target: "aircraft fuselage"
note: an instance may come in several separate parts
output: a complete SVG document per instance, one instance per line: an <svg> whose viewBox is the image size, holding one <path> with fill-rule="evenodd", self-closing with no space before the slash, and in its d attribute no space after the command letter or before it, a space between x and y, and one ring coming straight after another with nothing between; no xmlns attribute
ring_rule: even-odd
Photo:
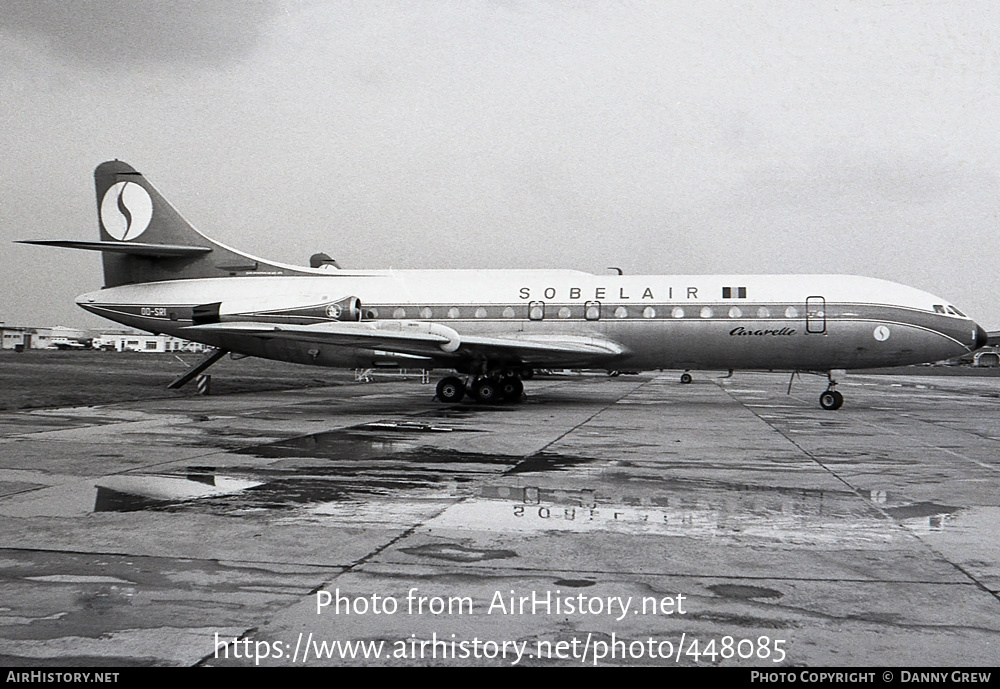
<svg viewBox="0 0 1000 689"><path fill-rule="evenodd" d="M82 295L76 302L89 311L132 327L174 335L248 355L320 365L346 367L398 366L454 368L454 358L400 354L371 349L198 331L196 307L213 304L215 320L307 325L345 318L323 306L349 298L360 301L360 320L440 323L466 335L538 338L596 338L617 343L623 350L614 360L593 360L585 354L564 361L563 366L638 369L746 369L823 370L905 365L946 359L972 351L982 337L980 329L945 300L919 290L888 281L847 275L643 276L596 275L566 270L416 270L408 271L339 271L309 275L236 275L224 278L191 279L122 285Z"/></svg>

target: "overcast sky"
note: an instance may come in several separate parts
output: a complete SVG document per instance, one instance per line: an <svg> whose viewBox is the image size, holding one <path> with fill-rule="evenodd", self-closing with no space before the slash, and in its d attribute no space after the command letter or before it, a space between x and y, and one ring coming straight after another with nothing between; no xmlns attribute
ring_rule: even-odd
<svg viewBox="0 0 1000 689"><path fill-rule="evenodd" d="M253 254L302 265L318 250L330 253L345 267L565 267L600 273L613 264L631 273L852 273L894 280L939 294L991 329L1000 329L998 229L1000 225L1000 2L924 2L499 1L408 2L267 0L236 2L3 0L0 4L0 250L4 283L0 320L14 325L108 325L74 306L73 297L102 285L99 254L12 244L15 239L97 239L92 171L100 161L120 157L144 173L184 215L209 236Z"/></svg>

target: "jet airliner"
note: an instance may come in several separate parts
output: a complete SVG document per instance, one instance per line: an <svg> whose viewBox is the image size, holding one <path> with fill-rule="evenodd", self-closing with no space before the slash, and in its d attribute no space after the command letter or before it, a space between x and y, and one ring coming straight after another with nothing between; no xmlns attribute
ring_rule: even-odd
<svg viewBox="0 0 1000 689"><path fill-rule="evenodd" d="M118 160L101 163L95 171L100 240L29 240L24 243L99 251L103 256L104 288L77 297L81 308L127 326L199 342L218 348L211 357L176 382L188 380L227 352L306 364L353 368L400 367L448 370L435 390L440 401L457 402L467 395L481 402L520 399L531 371L538 368L772 370L826 372L829 382L819 401L824 409L838 409L845 400L835 385L844 370L934 362L970 352L986 344L988 333L945 299L891 281L847 275L599 275L571 270L344 270L323 254L314 255L309 267L288 265L251 256L210 239L192 227L138 171Z"/></svg>

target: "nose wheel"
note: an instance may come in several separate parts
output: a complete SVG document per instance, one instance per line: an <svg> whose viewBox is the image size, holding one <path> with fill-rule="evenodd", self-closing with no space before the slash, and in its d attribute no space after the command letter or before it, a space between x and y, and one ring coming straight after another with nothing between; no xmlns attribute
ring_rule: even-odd
<svg viewBox="0 0 1000 689"><path fill-rule="evenodd" d="M833 377L833 372L828 372L828 388L821 394L819 402L821 407L828 410L836 410L842 407L844 400L843 395L835 389L837 384L836 380Z"/></svg>
<svg viewBox="0 0 1000 689"><path fill-rule="evenodd" d="M823 409L832 410L837 410L843 405L844 399L843 395L838 391L828 389L821 394L820 399L820 405Z"/></svg>

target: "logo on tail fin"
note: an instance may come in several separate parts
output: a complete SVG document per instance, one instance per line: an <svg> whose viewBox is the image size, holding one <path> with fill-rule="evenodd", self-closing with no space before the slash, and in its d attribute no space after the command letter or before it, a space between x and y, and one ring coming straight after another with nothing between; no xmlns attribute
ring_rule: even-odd
<svg viewBox="0 0 1000 689"><path fill-rule="evenodd" d="M152 203L149 195L143 187L133 182L117 182L108 189L103 198L100 209L100 218L106 232L116 240L132 240L142 234L148 227L152 217Z"/></svg>

